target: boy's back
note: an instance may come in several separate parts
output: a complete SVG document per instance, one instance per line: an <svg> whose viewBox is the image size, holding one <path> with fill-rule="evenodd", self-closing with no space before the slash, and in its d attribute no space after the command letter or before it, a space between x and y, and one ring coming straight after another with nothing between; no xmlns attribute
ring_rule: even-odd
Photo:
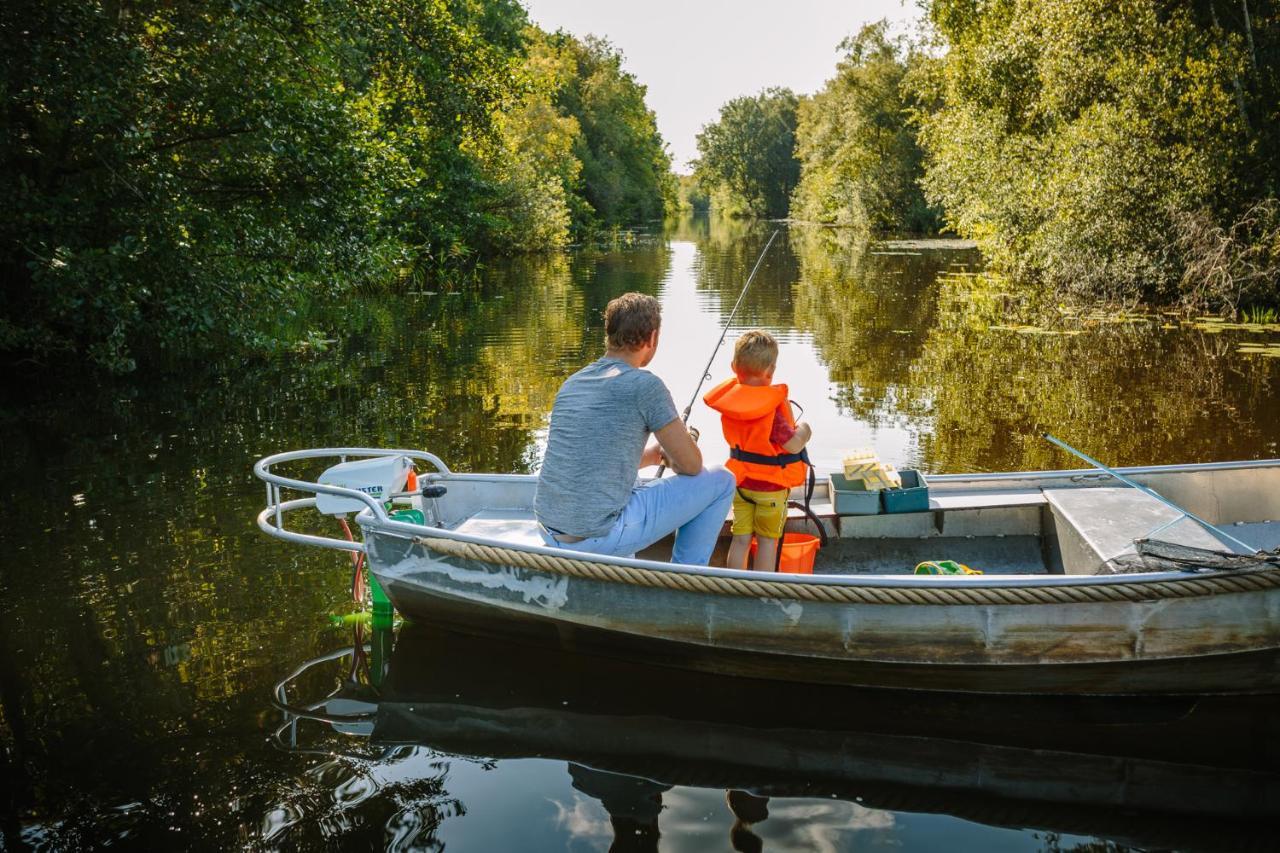
<svg viewBox="0 0 1280 853"><path fill-rule="evenodd" d="M808 470L807 458L802 452L812 432L807 424L796 424L791 412L787 385L772 383L778 350L776 341L765 331L747 331L736 343L733 364L735 376L723 381L704 396L704 403L721 414L721 424L731 455L725 467L734 473L737 482L731 543L726 565L731 568L745 568L752 535L758 539L755 569L774 569L785 524L790 488L804 483Z"/></svg>

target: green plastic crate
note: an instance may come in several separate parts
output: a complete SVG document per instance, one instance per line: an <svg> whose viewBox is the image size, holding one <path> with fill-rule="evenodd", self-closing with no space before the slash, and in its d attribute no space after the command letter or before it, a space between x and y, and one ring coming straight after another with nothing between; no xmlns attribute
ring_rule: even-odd
<svg viewBox="0 0 1280 853"><path fill-rule="evenodd" d="M907 513L928 511L929 507L928 488L927 481L923 473L912 469L899 470L903 486L899 489L886 489L880 493L885 513Z"/></svg>
<svg viewBox="0 0 1280 853"><path fill-rule="evenodd" d="M835 513L839 515L866 515L879 514L881 510L880 491L868 491L861 479L849 480L843 474L833 473L830 477L830 494Z"/></svg>

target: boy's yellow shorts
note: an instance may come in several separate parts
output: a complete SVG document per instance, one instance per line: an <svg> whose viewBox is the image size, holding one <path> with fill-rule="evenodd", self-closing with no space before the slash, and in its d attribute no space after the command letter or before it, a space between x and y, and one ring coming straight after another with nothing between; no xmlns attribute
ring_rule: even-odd
<svg viewBox="0 0 1280 853"><path fill-rule="evenodd" d="M757 491L738 488L733 499L734 516L731 531L734 536L754 535L776 539L781 538L785 528L789 490L785 489L774 491Z"/></svg>

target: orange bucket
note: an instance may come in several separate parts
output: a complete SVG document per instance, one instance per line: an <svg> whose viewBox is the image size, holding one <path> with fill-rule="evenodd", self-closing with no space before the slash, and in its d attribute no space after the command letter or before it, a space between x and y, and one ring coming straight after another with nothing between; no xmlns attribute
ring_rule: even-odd
<svg viewBox="0 0 1280 853"><path fill-rule="evenodd" d="M783 537L781 558L778 571L786 573L812 574L816 554L820 546L819 537L804 533L796 533L786 532ZM753 560L758 546L754 537L751 543L750 552Z"/></svg>

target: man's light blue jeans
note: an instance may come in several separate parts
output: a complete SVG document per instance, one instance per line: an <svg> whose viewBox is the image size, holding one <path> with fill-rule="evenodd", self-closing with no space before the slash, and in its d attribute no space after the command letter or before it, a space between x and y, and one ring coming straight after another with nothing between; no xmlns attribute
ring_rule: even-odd
<svg viewBox="0 0 1280 853"><path fill-rule="evenodd" d="M548 545L581 552L630 557L674 531L676 535L671 562L693 565L707 565L729 510L736 487L734 474L717 466L694 475L679 475L654 481L635 487L619 518L607 534L571 543L559 543L544 533Z"/></svg>

